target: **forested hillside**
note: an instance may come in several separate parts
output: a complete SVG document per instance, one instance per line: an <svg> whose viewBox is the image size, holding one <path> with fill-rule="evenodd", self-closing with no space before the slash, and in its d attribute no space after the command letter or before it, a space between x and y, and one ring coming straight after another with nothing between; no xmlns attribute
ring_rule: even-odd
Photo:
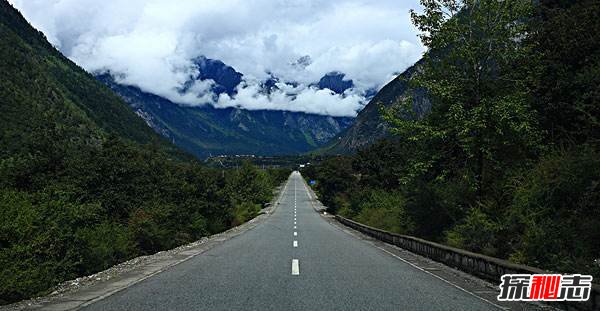
<svg viewBox="0 0 600 311"><path fill-rule="evenodd" d="M418 72L409 83L412 89L425 89L431 101L431 110L424 116L413 110L411 98L401 100L384 114L394 136L393 140L382 141L360 151L354 156L332 158L305 170L304 174L317 181L315 188L331 211L378 228L417 236L473 251L558 272L600 274L600 110L600 2L593 0L571 1L542 1L534 6L528 1L464 1L464 6L455 6L453 1L421 0L425 9L422 14L413 13L413 22L423 32L422 41L429 49Z"/></svg>
<svg viewBox="0 0 600 311"><path fill-rule="evenodd" d="M273 189L287 176L287 172L259 170L248 164L237 170L220 171L206 168L155 134L124 102L91 76L64 57L5 0L0 0L0 163L0 281L0 304L20 300L46 291L59 282L98 271L133 257L173 247L228 228L255 216L263 203L271 199Z"/></svg>

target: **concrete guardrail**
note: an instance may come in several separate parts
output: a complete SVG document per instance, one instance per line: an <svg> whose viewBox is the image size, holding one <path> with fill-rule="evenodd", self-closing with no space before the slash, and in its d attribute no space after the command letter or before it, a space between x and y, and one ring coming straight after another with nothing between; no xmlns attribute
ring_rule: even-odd
<svg viewBox="0 0 600 311"><path fill-rule="evenodd" d="M356 230L382 241L399 247L474 275L490 281L496 284L500 282L502 274L542 274L550 272L537 268L513 263L508 261L436 243L415 237L397 234L367 226L343 217L336 215L336 219L341 223ZM589 301L585 302L575 302L563 303L563 306L569 310L600 310L600 286L593 284Z"/></svg>

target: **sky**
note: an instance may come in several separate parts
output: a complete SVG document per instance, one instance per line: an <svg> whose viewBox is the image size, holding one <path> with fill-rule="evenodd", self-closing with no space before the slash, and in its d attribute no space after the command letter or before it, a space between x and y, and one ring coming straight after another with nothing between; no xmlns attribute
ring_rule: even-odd
<svg viewBox="0 0 600 311"><path fill-rule="evenodd" d="M8 0L64 54L89 72L96 73L108 71L117 75L120 83L139 87L145 91L165 97L178 104L192 106L210 104L216 107L239 107L249 109L268 109L298 111L336 116L353 116L366 105L365 92L370 89L379 89L420 58L424 49L417 36L417 31L410 21L409 10L421 8L416 0L133 0ZM199 71L191 60L200 55L220 60L244 74L244 80L235 96L222 95L213 97L210 91L211 81L198 81L183 94L181 86ZM344 72L347 79L352 79L356 86L340 95L310 86L327 73L334 71ZM280 79L279 90L268 95L260 91L260 85L270 74ZM299 66L296 61L307 54L312 62L307 66Z"/></svg>

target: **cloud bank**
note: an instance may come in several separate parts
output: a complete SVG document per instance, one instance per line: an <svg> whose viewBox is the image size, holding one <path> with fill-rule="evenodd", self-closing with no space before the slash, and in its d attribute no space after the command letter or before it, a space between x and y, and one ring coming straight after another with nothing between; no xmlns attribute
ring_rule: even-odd
<svg viewBox="0 0 600 311"><path fill-rule="evenodd" d="M182 105L196 105L211 104L217 107L240 107L248 109L269 109L299 111L338 116L353 116L366 104L364 94L368 89L378 89L420 58L424 49L416 36L416 29L411 25L408 10L419 8L417 0L403 1L389 0L108 0L9 0L37 28L45 33L49 40L68 57L90 72L110 71L118 74L120 83L138 86L143 90L162 96ZM210 94L210 81L198 81L184 92L180 92L183 84L199 72L191 60L200 55L220 60L244 74L244 79L235 96ZM343 72L356 86L341 95L309 86L331 71ZM260 83L271 76L279 77L279 90L267 95L260 91ZM310 62L299 66L296 61L306 55L310 56Z"/></svg>

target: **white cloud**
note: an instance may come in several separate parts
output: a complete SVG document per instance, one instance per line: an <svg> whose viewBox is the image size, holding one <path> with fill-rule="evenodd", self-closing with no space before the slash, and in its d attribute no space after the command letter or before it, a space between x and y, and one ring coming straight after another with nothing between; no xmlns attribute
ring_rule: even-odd
<svg viewBox="0 0 600 311"><path fill-rule="evenodd" d="M418 7L418 1L376 0L141 0L9 0L36 27L42 31L63 53L89 71L109 70L123 75L122 83L135 85L146 91L166 97L180 104L195 105L211 102L212 96L205 94L210 88L210 82L199 83L192 88L195 93L178 91L186 80L197 71L190 60L199 55L221 60L245 75L245 83L234 98L223 96L213 103L216 107L236 106L252 109L271 109L300 111L336 115L353 115L364 106L363 92L370 88L380 88L398 72L403 70L419 59L423 49L410 22L408 9ZM355 82L356 88L344 97L308 87L329 71L340 71ZM293 90L294 96L282 91L267 96L261 93L256 81L267 78L269 71L284 81L293 81L301 84ZM296 59L309 54L313 63L303 69L291 65ZM197 92L205 95L198 99Z"/></svg>
<svg viewBox="0 0 600 311"><path fill-rule="evenodd" d="M364 97L354 89L347 90L343 95L336 94L327 89L321 90L314 87L308 87L302 84L296 87L281 82L277 85L279 89L273 91L268 94L264 94L256 81L245 81L239 86L237 95L232 98L226 94L221 94L214 105L219 108L234 107L242 107L246 109L253 110L263 109L276 110L297 111L335 116L345 116L354 115L357 110L361 109L364 105Z"/></svg>

